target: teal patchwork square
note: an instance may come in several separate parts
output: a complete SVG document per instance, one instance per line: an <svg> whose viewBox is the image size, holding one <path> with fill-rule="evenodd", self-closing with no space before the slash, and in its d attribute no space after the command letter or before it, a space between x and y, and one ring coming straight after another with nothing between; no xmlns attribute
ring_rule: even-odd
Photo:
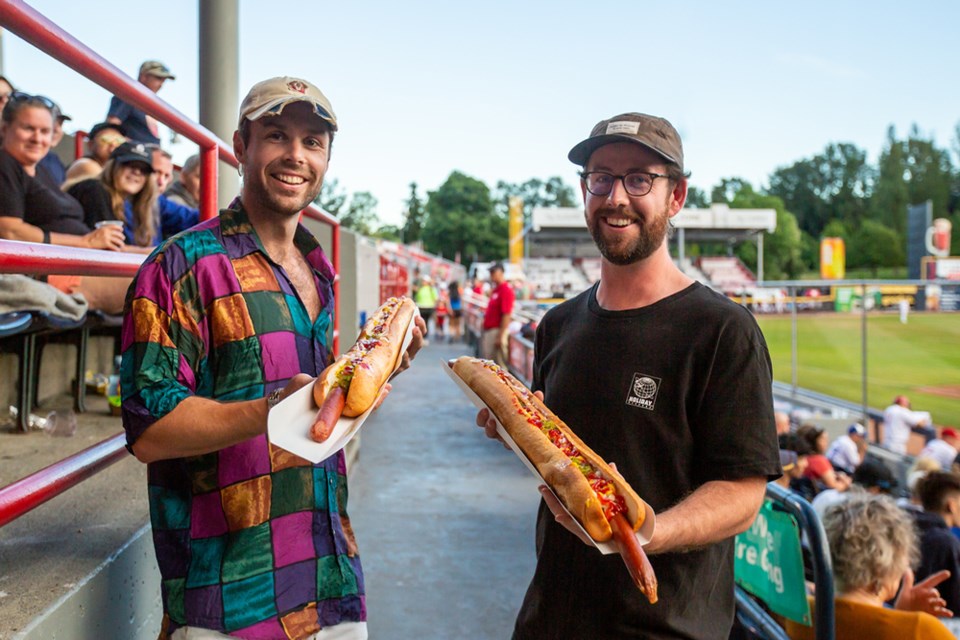
<svg viewBox="0 0 960 640"><path fill-rule="evenodd" d="M259 525L234 532L227 536L227 547L225 551L222 572L223 582L235 582L272 570L272 549L270 525L269 521Z"/></svg>
<svg viewBox="0 0 960 640"><path fill-rule="evenodd" d="M151 522L154 529L161 530L170 530L187 529L190 525L188 502L183 495L170 489L157 486L149 486L148 490L151 515Z"/></svg>
<svg viewBox="0 0 960 640"><path fill-rule="evenodd" d="M312 473L313 469L309 467L294 467L274 473L272 477L271 519L299 511L311 510L314 506L314 486Z"/></svg>
<svg viewBox="0 0 960 640"><path fill-rule="evenodd" d="M162 588L166 596L165 600L167 604L168 608L166 612L174 622L181 624L185 624L184 598L185 588L185 580L181 578L176 579L166 580L162 582Z"/></svg>
<svg viewBox="0 0 960 640"><path fill-rule="evenodd" d="M322 468L313 468L314 501L314 508L325 511L329 509L328 488L328 476L326 470Z"/></svg>
<svg viewBox="0 0 960 640"><path fill-rule="evenodd" d="M334 598L339 598L358 594L357 579L349 560L346 556L329 555L318 559L317 566L317 601Z"/></svg>
<svg viewBox="0 0 960 640"><path fill-rule="evenodd" d="M212 537L210 538L194 539L191 543L191 557L186 586L192 588L220 584L220 570L223 563L224 550L226 546L226 537Z"/></svg>
<svg viewBox="0 0 960 640"><path fill-rule="evenodd" d="M234 630L243 628L277 615L274 599L274 577L272 573L267 573L239 581L223 585L224 624L227 630Z"/></svg>
<svg viewBox="0 0 960 640"><path fill-rule="evenodd" d="M215 375L216 397L222 397L234 391L247 388L254 384L263 383L262 363L260 356L260 343L256 335L240 340L226 342L217 348L217 360L222 363L233 363L233 366L225 366L217 370Z"/></svg>

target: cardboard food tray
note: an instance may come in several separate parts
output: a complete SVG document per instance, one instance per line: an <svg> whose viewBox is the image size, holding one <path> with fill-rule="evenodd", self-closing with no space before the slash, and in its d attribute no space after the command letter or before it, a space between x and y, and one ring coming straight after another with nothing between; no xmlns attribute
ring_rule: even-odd
<svg viewBox="0 0 960 640"><path fill-rule="evenodd" d="M317 463L340 451L357 433L377 404L377 401L362 415L352 418L341 417L326 441L319 443L310 438L310 431L319 410L313 398L313 383L306 385L279 403L268 414L268 437L270 442L313 463ZM414 319L420 316L417 309L404 336L400 353L389 381L396 373L402 362L402 358L413 338ZM380 395L384 392L381 386Z"/></svg>
<svg viewBox="0 0 960 640"><path fill-rule="evenodd" d="M448 360L441 363L448 376L454 381L468 399L479 409L488 409L497 423L497 432L529 470L553 493L539 472L509 435L493 412L473 390L457 375L453 369L454 360ZM651 506L641 499L645 514L644 522L635 535L643 546L652 538L655 526L655 515ZM592 542L605 555L619 553L619 549L613 540L604 543ZM572 521L584 534L587 539L590 539L586 532L575 518L571 514ZM564 509L569 514L565 506L561 503Z"/></svg>

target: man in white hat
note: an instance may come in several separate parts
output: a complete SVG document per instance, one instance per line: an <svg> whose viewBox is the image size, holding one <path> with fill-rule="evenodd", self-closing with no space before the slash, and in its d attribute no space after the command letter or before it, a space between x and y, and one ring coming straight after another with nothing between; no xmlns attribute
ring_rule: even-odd
<svg viewBox="0 0 960 640"><path fill-rule="evenodd" d="M329 331L332 324L334 271L314 236L298 222L300 212L318 196L326 170L337 121L329 101L315 86L299 78L270 78L254 86L243 101L233 147L244 177L240 196L216 217L172 238L147 260L131 287L124 324L123 419L130 451L147 464L151 522L163 589L164 623L161 638L219 638L224 633L241 638L366 639L364 579L347 511L345 461L342 450L315 464L270 444L266 436L268 412L281 400L308 383L331 362ZM419 321L403 364L407 365L422 343L423 322Z"/></svg>

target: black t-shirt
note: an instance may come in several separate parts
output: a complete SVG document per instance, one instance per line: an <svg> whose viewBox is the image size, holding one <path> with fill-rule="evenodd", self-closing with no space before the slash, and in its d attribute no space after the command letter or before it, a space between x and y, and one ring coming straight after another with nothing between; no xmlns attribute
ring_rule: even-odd
<svg viewBox="0 0 960 640"><path fill-rule="evenodd" d="M537 330L533 388L544 390L546 404L603 458L613 463L643 499L658 513L672 506L707 481L779 476L780 468L772 401L772 369L764 338L750 313L697 282L685 289L652 305L628 311L606 311L596 302L596 286L547 312ZM514 639L680 638L727 639L734 614L732 538L697 551L656 555L650 558L659 582L659 602L651 606L633 584L619 554L603 556L558 525L542 502L537 521L537 568L518 617Z"/></svg>
<svg viewBox="0 0 960 640"><path fill-rule="evenodd" d="M52 178L38 167L36 177L29 176L20 164L5 150L0 149L0 216L16 217L43 230L76 235L85 235L91 230L83 221L83 210L80 203L54 186Z"/></svg>
<svg viewBox="0 0 960 640"><path fill-rule="evenodd" d="M80 203L83 209L85 224L94 229L97 222L116 219L113 212L109 194L99 177L80 181L69 188L68 193Z"/></svg>

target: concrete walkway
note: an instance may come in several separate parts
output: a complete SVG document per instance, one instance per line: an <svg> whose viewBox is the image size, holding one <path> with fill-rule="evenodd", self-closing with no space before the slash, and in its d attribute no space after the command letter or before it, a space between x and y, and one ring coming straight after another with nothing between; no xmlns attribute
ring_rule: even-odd
<svg viewBox="0 0 960 640"><path fill-rule="evenodd" d="M395 379L392 392L378 412L363 427L358 460L351 475L348 508L358 540L365 574L370 637L374 640L418 640L464 638L474 640L510 638L518 609L534 569L534 523L539 498L536 480L511 451L488 439L474 423L476 409L442 370L444 360L465 354L465 346L431 342L418 356L411 368Z"/></svg>

